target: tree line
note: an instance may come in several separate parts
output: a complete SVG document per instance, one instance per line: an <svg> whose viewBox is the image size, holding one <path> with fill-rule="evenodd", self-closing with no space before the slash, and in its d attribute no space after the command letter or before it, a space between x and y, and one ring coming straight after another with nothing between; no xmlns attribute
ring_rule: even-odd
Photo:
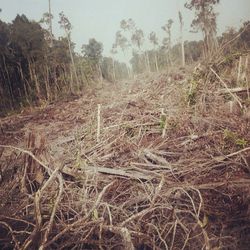
<svg viewBox="0 0 250 250"><path fill-rule="evenodd" d="M157 71L168 68L174 65L180 65L185 66L186 62L188 64L202 60L209 62L211 60L220 53L220 56L229 52L229 50L248 50L250 46L249 43L249 37L250 31L249 22L245 22L242 27L238 30L231 28L224 32L221 36L217 36L217 14L214 7L221 1L217 0L190 0L185 3L185 8L194 12L194 18L191 24L191 32L201 32L203 39L199 41L185 41L183 33L184 25L185 25L181 11L178 12L179 26L179 41L174 45L172 41L172 26L174 22L172 19L168 19L166 23L162 26L165 36L161 42L154 31L147 35L142 30L136 26L135 22L131 19L120 21L120 29L116 34L115 42L113 45L113 49L119 49L125 53L127 50L131 50L132 54L131 62L132 70L136 75L148 71ZM151 49L142 49L147 39L151 45ZM230 40L237 36L237 34L240 34L238 38L231 44ZM229 46L224 47L226 42L230 42Z"/></svg>
<svg viewBox="0 0 250 250"><path fill-rule="evenodd" d="M88 44L82 45L82 53L75 52L75 45L72 41L71 37L72 25L66 16L61 11L59 25L65 32L65 36L56 39L51 32L50 22L51 14L45 13L41 21L37 22L29 20L25 15L17 15L15 19L10 23L6 23L0 19L0 115L3 115L12 110L17 110L28 105L40 105L45 102L50 102L65 96L78 93L85 87L95 83L103 78L113 81L113 69L110 65L115 65L115 75L117 80L127 78L127 73L124 64L117 61L110 62L112 58L102 56L103 48L102 43L98 42L94 38L90 39ZM48 28L43 28L42 25L48 25Z"/></svg>

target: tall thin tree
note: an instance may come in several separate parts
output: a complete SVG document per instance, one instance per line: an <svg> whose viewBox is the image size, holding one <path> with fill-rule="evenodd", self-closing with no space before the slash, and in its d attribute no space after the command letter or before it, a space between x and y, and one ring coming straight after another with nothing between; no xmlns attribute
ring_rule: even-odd
<svg viewBox="0 0 250 250"><path fill-rule="evenodd" d="M157 47L159 43L158 44L158 39L155 32L151 32L149 36L149 41L153 44L154 50L154 55L155 61L156 71L159 72L158 59L157 52L158 54L156 47Z"/></svg>
<svg viewBox="0 0 250 250"><path fill-rule="evenodd" d="M184 23L182 15L180 11L177 13L179 14L180 30L180 37L181 43L182 59L182 65L184 68L185 64L185 49L184 45L183 32Z"/></svg>
<svg viewBox="0 0 250 250"><path fill-rule="evenodd" d="M171 20L170 18L167 23L163 26L162 25L162 29L167 33L167 36L164 42L166 44L164 44L167 51L167 61L168 61L170 65L172 65L171 56L171 51L172 43L171 30L173 22L172 18Z"/></svg>
<svg viewBox="0 0 250 250"><path fill-rule="evenodd" d="M76 68L73 55L73 49L72 47L70 35L71 35L72 26L69 20L64 14L62 11L60 14L59 12L59 16L60 18L59 23L64 30L65 32L68 43L68 46L71 60L73 69L73 71L77 85L78 91L80 88L80 84L78 76L76 70ZM71 91L73 90L72 88Z"/></svg>
<svg viewBox="0 0 250 250"><path fill-rule="evenodd" d="M115 62L114 55L117 54L116 44L114 44L113 43L112 48L110 52L112 55L112 71L113 79L114 83L116 80L116 76L115 69L116 71L115 66Z"/></svg>
<svg viewBox="0 0 250 250"><path fill-rule="evenodd" d="M125 52L128 48L130 45L127 38L123 35L121 31L120 30L116 32L116 38L115 43L116 47L120 47L123 52L125 58ZM128 67L126 63L126 68L128 77L130 77L130 72Z"/></svg>
<svg viewBox="0 0 250 250"><path fill-rule="evenodd" d="M52 46L53 40L53 36L52 23L52 19L53 17L51 11L51 0L48 0L49 6L49 30L50 34L51 44Z"/></svg>
<svg viewBox="0 0 250 250"><path fill-rule="evenodd" d="M202 32L204 40L204 58L207 59L211 57L213 53L217 50L218 46L216 35L217 23L216 24L217 15L214 10L214 6L220 2L220 0L190 0L185 3L185 7L191 10L195 10L195 17L192 22L191 26L195 32L200 31Z"/></svg>

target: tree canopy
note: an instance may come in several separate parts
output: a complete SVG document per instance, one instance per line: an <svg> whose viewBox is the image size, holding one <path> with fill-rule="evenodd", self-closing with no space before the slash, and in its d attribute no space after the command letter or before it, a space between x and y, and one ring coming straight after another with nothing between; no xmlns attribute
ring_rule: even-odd
<svg viewBox="0 0 250 250"><path fill-rule="evenodd" d="M89 39L89 43L85 45L82 45L82 52L84 55L86 57L95 63L98 63L101 59L102 58L103 46L101 42L97 42L94 38L90 38L92 39Z"/></svg>

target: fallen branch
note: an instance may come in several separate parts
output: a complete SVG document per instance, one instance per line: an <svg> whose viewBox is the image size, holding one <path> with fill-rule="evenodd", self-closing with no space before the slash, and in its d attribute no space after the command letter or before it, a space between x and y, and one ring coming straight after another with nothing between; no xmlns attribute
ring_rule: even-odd
<svg viewBox="0 0 250 250"><path fill-rule="evenodd" d="M62 176L60 173L58 176L59 186L59 188L55 203L54 204L50 218L50 219L46 228L42 242L40 248L39 246L39 250L41 250L45 249L45 245L48 240L49 234L52 229L54 219L56 212L58 206L62 195L63 189L63 181Z"/></svg>
<svg viewBox="0 0 250 250"><path fill-rule="evenodd" d="M241 103L239 98L231 92L226 83L221 78L213 69L214 68L210 68L212 72L220 81L225 87L228 92L239 105L241 108L243 107Z"/></svg>
<svg viewBox="0 0 250 250"><path fill-rule="evenodd" d="M228 94L228 90L229 91L232 93L244 93L249 91L250 89L250 87L236 87L238 88L226 89L228 88L224 89L220 89L218 92L218 94Z"/></svg>
<svg viewBox="0 0 250 250"><path fill-rule="evenodd" d="M152 174L150 175L146 175L137 171L130 170L126 170L111 168L104 167L90 166L80 166L81 170L75 171L70 168L66 166L64 166L62 170L63 173L69 175L73 177L76 177L80 175L78 174L85 174L83 173L93 174L91 175L98 173L110 175L127 178L134 179L147 180L151 180L156 176Z"/></svg>
<svg viewBox="0 0 250 250"><path fill-rule="evenodd" d="M242 153L250 150L250 147L245 148L243 149L230 154L223 156L214 157L213 159L217 161L218 162L223 161L228 158L230 158L234 156L238 155Z"/></svg>
<svg viewBox="0 0 250 250"><path fill-rule="evenodd" d="M245 26L241 32L239 33L233 38L224 44L219 50L217 54L220 55L227 46L232 43L239 38L240 38L240 37L247 29L250 24L249 23L246 25Z"/></svg>

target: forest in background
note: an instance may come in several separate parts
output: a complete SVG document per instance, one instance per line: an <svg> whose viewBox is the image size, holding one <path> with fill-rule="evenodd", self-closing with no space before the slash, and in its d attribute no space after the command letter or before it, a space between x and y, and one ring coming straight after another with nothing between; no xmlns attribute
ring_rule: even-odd
<svg viewBox="0 0 250 250"><path fill-rule="evenodd" d="M79 93L88 86L95 86L104 80L114 82L124 79L131 78L138 74L146 72L155 72L175 66L190 64L202 60L207 62L216 55L227 55L247 52L250 48L250 29L249 22L245 22L239 30L230 27L220 37L216 37L216 19L217 15L214 10L214 6L220 2L208 0L199 2L193 1L188 1L185 6L196 14L191 27L193 32L201 31L204 39L200 41L184 41L182 33L184 21L179 11L180 33L180 43L172 44L171 30L173 22L171 18L161 27L166 36L161 43L153 31L148 35L144 34L143 30L137 27L133 19L122 20L120 24L121 30L117 31L111 51L114 56L118 50L125 52L131 49L132 57L130 61L131 67L114 59L114 57L108 57L103 56L103 45L94 38L90 39L88 44L82 45L82 53L77 53L71 37L72 26L68 18L61 11L59 25L65 32L65 36L56 39L52 33L52 23L53 15L46 12L40 22L30 20L24 15L17 15L11 24L0 20L0 115L4 115L27 106L37 106L57 100L70 95ZM143 44L147 38L153 46L151 50L143 50ZM229 46L223 46L232 40Z"/></svg>

